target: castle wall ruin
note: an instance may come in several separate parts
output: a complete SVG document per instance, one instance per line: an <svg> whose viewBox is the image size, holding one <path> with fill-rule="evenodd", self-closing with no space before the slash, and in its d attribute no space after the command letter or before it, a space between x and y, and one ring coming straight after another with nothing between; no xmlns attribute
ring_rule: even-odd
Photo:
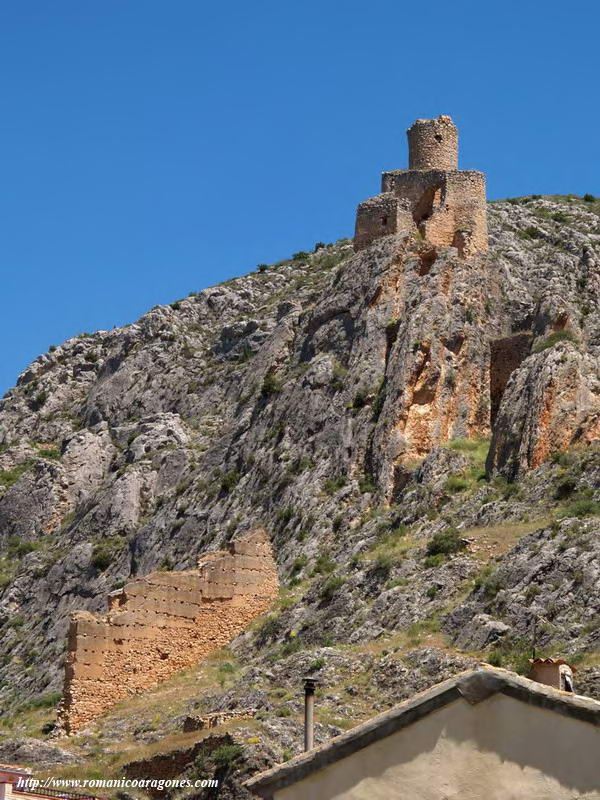
<svg viewBox="0 0 600 800"><path fill-rule="evenodd" d="M381 194L360 204L357 211L354 244L356 252L363 249L382 236L402 232L419 233L423 239L434 246L452 246L457 248L461 257L468 257L486 249L488 245L485 176L481 172L458 170L458 133L449 116L442 116L433 120L417 120L407 133L409 142L409 169L383 172Z"/></svg>
<svg viewBox="0 0 600 800"><path fill-rule="evenodd" d="M73 614L70 624L64 690L59 719L66 733L74 732L104 713L122 699L156 686L177 671L192 666L226 644L245 629L251 620L269 609L278 594L278 578L267 535L262 529L232 542L227 550L207 554L198 559L198 569L178 572L155 572L129 582L120 590L109 595L109 612L101 617L84 611Z"/></svg>
<svg viewBox="0 0 600 800"><path fill-rule="evenodd" d="M428 170L432 169L450 171L458 169L458 131L450 117L443 115L435 119L419 119L408 129L407 133L409 148L409 170Z"/></svg>

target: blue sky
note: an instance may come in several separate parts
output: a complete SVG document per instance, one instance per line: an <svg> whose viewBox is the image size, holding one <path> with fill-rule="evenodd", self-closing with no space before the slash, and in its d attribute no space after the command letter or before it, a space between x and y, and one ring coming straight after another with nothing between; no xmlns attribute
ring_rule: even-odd
<svg viewBox="0 0 600 800"><path fill-rule="evenodd" d="M490 199L532 193L600 193L598 73L597 35L600 13L597 2L482 1L320 0L205 3L197 0L5 0L0 5L0 268L2 291L0 393L13 384L19 372L39 353L75 334L130 322L156 303L164 303L314 244L351 235L356 203L378 191L378 173L406 165L405 129L415 118L451 114L461 130L461 167L486 170Z"/></svg>

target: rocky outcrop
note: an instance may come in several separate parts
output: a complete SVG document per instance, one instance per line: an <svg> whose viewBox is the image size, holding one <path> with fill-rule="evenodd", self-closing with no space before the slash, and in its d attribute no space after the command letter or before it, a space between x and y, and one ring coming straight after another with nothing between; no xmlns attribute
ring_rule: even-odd
<svg viewBox="0 0 600 800"><path fill-rule="evenodd" d="M481 568L480 555L495 542L474 542L450 560L424 568L428 542L451 527L470 529L518 522L554 501L545 466L555 451L574 443L591 448L597 437L597 362L600 352L599 217L581 200L522 199L488 206L490 250L470 259L460 258L456 247L435 247L412 235L387 236L354 255L350 241L342 241L154 309L129 326L74 338L37 358L0 402L0 625L7 657L0 662L0 698L6 710L29 698L61 688L64 644L72 611L102 612L108 593L157 571L193 571L198 557L262 525L269 532L280 580L303 581L301 598L260 635L264 644L322 646L326 640L357 642L424 623L442 606L454 603L459 586ZM478 440L492 436L487 482L465 455L446 446L449 439ZM368 554L401 527L408 528L406 551L390 564L389 553ZM527 341L515 359L505 347L500 370L497 342ZM509 493L499 475L516 481L526 500ZM480 606L475 611L497 620L495 613Z"/></svg>
<svg viewBox="0 0 600 800"><path fill-rule="evenodd" d="M596 652L600 643L600 547L597 521L583 521L566 518L561 522L539 530L523 538L517 545L490 567L488 572L473 592L447 616L444 626L459 646L466 650L482 649L491 645L501 646L505 636L521 644L527 652L535 641L539 650L559 644L564 655L576 652Z"/></svg>
<svg viewBox="0 0 600 800"><path fill-rule="evenodd" d="M512 480L525 470L537 467L553 454L560 452L575 444L589 445L600 438L600 362L597 355L581 352L577 343L558 340L557 344L529 357L522 366L513 373L503 396L494 430L488 463L490 473L498 470Z"/></svg>
<svg viewBox="0 0 600 800"><path fill-rule="evenodd" d="M31 737L7 738L0 743L0 760L5 764L24 764L44 768L55 766L75 764L79 760L77 756L54 744Z"/></svg>

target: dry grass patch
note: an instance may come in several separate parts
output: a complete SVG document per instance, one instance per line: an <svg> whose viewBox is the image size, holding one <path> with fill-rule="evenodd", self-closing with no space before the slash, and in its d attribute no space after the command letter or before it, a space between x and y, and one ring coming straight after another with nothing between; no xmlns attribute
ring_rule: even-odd
<svg viewBox="0 0 600 800"><path fill-rule="evenodd" d="M480 561L487 563L491 558L505 554L524 536L534 531L547 526L553 521L553 517L550 515L526 522L521 521L512 523L475 527L459 531L462 537L470 541L469 552Z"/></svg>

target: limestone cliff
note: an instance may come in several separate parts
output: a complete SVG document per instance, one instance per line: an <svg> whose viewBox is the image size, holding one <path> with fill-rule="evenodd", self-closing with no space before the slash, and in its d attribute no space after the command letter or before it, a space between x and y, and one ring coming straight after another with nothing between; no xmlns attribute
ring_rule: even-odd
<svg viewBox="0 0 600 800"><path fill-rule="evenodd" d="M509 653L531 634L533 595L506 605L491 603L486 562L536 561L536 547L549 564L581 536L557 580L571 581L597 559L597 491L593 461L599 430L600 278L600 221L597 204L574 198L528 198L489 205L490 249L466 259L453 247L434 247L412 233L382 237L355 255L350 241L342 241L154 309L126 328L77 336L36 359L0 403L0 547L3 555L0 618L5 653L0 667L2 708L61 687L69 616L72 611L104 613L107 594L154 571L193 570L198 556L220 549L259 526L269 532L280 580L294 596L265 626L236 645L248 666L276 653L283 660L343 643L352 646L435 622L458 651L463 647ZM584 651L592 645L600 599L599 572L585 572L586 607L576 602L568 631L538 628L541 646ZM543 602L555 590L541 577L534 613L544 618ZM497 572L503 585L525 587L525 572L510 576Z"/></svg>

